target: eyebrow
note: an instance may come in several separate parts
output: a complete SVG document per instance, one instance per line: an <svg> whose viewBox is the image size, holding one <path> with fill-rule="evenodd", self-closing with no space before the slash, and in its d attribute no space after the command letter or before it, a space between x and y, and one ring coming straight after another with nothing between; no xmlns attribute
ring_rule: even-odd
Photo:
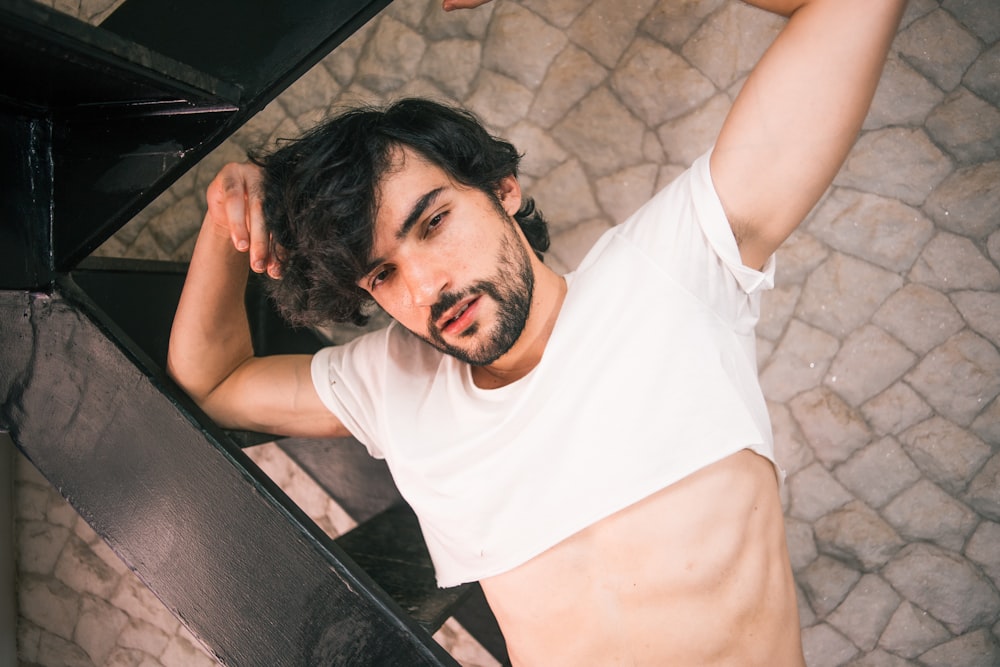
<svg viewBox="0 0 1000 667"><path fill-rule="evenodd" d="M396 239L401 240L406 236L422 216L426 210L436 199L443 191L444 187L438 187L422 196L415 203L399 229L396 233Z"/></svg>
<svg viewBox="0 0 1000 667"><path fill-rule="evenodd" d="M414 203L402 224L395 234L395 238L398 240L405 238L431 205L444 190L444 187L438 187L423 195ZM372 260L366 265L363 275L366 276L383 262L384 258L380 257Z"/></svg>

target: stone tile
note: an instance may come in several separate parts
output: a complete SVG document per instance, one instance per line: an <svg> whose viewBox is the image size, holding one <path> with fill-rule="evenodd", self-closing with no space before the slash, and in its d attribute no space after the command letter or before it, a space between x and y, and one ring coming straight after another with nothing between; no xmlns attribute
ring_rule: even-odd
<svg viewBox="0 0 1000 667"><path fill-rule="evenodd" d="M942 7L948 11L960 21L966 29L975 34L986 43L990 44L1000 39L1000 4L986 0L943 0Z"/></svg>
<svg viewBox="0 0 1000 667"><path fill-rule="evenodd" d="M991 454L991 448L970 433L951 422L940 417L933 417L909 429L900 436L900 440L905 446L910 457L929 478L952 493L958 493L964 490L971 479L981 468Z"/></svg>
<svg viewBox="0 0 1000 667"><path fill-rule="evenodd" d="M506 137L523 155L518 167L519 176L524 186L527 177L541 177L548 173L568 158L568 154L558 145L546 130L529 121L520 121L507 131Z"/></svg>
<svg viewBox="0 0 1000 667"><path fill-rule="evenodd" d="M647 202L654 193L655 183L659 168L657 164L643 164L632 167L628 167L620 171L597 180L596 185L597 198L605 214L616 223L623 221Z"/></svg>
<svg viewBox="0 0 1000 667"><path fill-rule="evenodd" d="M335 99L341 87L327 69L323 67L313 67L287 89L278 99L279 103L289 117L295 118L318 111L323 112L328 108L331 100Z"/></svg>
<svg viewBox="0 0 1000 667"><path fill-rule="evenodd" d="M939 107L927 118L926 127L928 132L938 145L942 146L959 164L969 164L995 158L1000 148L1000 111L963 87L959 87L949 95Z"/></svg>
<svg viewBox="0 0 1000 667"><path fill-rule="evenodd" d="M123 577L118 589L112 597L110 602L127 613L130 618L143 620L159 628L169 635L173 635L179 626L179 622L141 582L136 576Z"/></svg>
<svg viewBox="0 0 1000 667"><path fill-rule="evenodd" d="M708 18L682 48L683 55L700 70L720 89L725 89L747 74L776 36L784 22L780 18L744 4L730 2Z"/></svg>
<svg viewBox="0 0 1000 667"><path fill-rule="evenodd" d="M161 663L152 656L142 651L118 647L114 649L103 666L104 667L163 667Z"/></svg>
<svg viewBox="0 0 1000 667"><path fill-rule="evenodd" d="M989 255L996 264L1000 265L1000 229L990 235L987 240L987 250Z"/></svg>
<svg viewBox="0 0 1000 667"><path fill-rule="evenodd" d="M600 216L602 212L596 201L586 174L579 161L573 159L567 161L536 182L533 187L533 194L540 209L544 211L557 211L557 216L549 216L550 232L557 234L582 222Z"/></svg>
<svg viewBox="0 0 1000 667"><path fill-rule="evenodd" d="M83 650L71 642L50 633L42 633L38 653L38 661L41 666L78 667L94 667L94 664Z"/></svg>
<svg viewBox="0 0 1000 667"><path fill-rule="evenodd" d="M924 246L934 234L934 225L923 213L896 200L865 193L837 188L824 201L810 220L808 228L811 233L834 248L892 271L900 272L910 268Z"/></svg>
<svg viewBox="0 0 1000 667"><path fill-rule="evenodd" d="M755 329L758 339L763 338L773 341L778 340L784 333L792 317L802 289L796 285L791 286L778 286L763 293L761 301L761 316Z"/></svg>
<svg viewBox="0 0 1000 667"><path fill-rule="evenodd" d="M952 634L927 612L904 600L897 609L879 640L879 646L906 658L914 658L929 649L950 639Z"/></svg>
<svg viewBox="0 0 1000 667"><path fill-rule="evenodd" d="M825 386L834 391L850 405L855 408L890 386L915 364L917 357L894 338L876 326L865 325L848 336L834 360L824 381ZM879 363L870 363L876 359Z"/></svg>
<svg viewBox="0 0 1000 667"><path fill-rule="evenodd" d="M760 376L761 384L765 395L770 401L785 402L802 392L819 384L840 345L835 337L793 318L789 323L785 333Z"/></svg>
<svg viewBox="0 0 1000 667"><path fill-rule="evenodd" d="M965 555L972 561L979 565L996 586L1000 587L1000 524L993 521L983 520L965 545Z"/></svg>
<svg viewBox="0 0 1000 667"><path fill-rule="evenodd" d="M951 160L933 144L921 128L916 129L897 127L878 130L863 134L849 155L844 166L835 180L835 184L898 199L912 206L920 206L930 193L952 170Z"/></svg>
<svg viewBox="0 0 1000 667"><path fill-rule="evenodd" d="M638 37L626 51L610 80L611 86L628 108L649 126L656 126L694 111L717 92L712 82L672 51L648 38ZM663 90L674 90L678 93L665 97L661 94Z"/></svg>
<svg viewBox="0 0 1000 667"><path fill-rule="evenodd" d="M904 382L898 382L860 407L861 413L876 434L889 435L894 435L919 422L931 416L933 411L925 401Z"/></svg>
<svg viewBox="0 0 1000 667"><path fill-rule="evenodd" d="M932 406L944 416L962 426L967 426L1000 392L1000 355L989 342L968 330L964 330L930 352L919 363L915 369L905 376L906 381Z"/></svg>
<svg viewBox="0 0 1000 667"><path fill-rule="evenodd" d="M878 514L859 501L853 501L844 507L822 516L814 522L814 530L817 547L820 552L831 556L857 569L868 572L873 571L885 564L904 546L905 542Z"/></svg>
<svg viewBox="0 0 1000 667"><path fill-rule="evenodd" d="M910 667L911 663L904 659L879 649L875 650L847 663L846 667Z"/></svg>
<svg viewBox="0 0 1000 667"><path fill-rule="evenodd" d="M18 521L16 525L16 541L18 552L18 567L25 572L44 575L52 572L63 548L70 536L70 530L40 521Z"/></svg>
<svg viewBox="0 0 1000 667"><path fill-rule="evenodd" d="M967 71L963 79L964 85L994 105L1000 105L1000 42L981 54Z"/></svg>
<svg viewBox="0 0 1000 667"><path fill-rule="evenodd" d="M820 464L816 463L805 468L790 477L787 483L790 497L789 515L810 522L815 521L821 517L844 506L855 498Z"/></svg>
<svg viewBox="0 0 1000 667"><path fill-rule="evenodd" d="M798 572L814 561L818 555L817 549L812 527L809 523L791 518L785 520L785 531L792 568L794 572Z"/></svg>
<svg viewBox="0 0 1000 667"><path fill-rule="evenodd" d="M842 635L827 624L823 623L802 630L803 654L809 667L839 667L858 655L858 649Z"/></svg>
<svg viewBox="0 0 1000 667"><path fill-rule="evenodd" d="M790 408L813 452L820 461L829 468L848 459L854 452L863 447L871 440L871 433L861 416L834 393L824 388L817 388L801 394L790 401Z"/></svg>
<svg viewBox="0 0 1000 667"><path fill-rule="evenodd" d="M993 456L971 482L965 498L966 502L977 511L995 521L1000 521L1000 453Z"/></svg>
<svg viewBox="0 0 1000 667"><path fill-rule="evenodd" d="M674 48L679 48L694 32L701 24L705 18L725 4L725 0L658 0L657 4L647 15L641 26L642 30L657 40Z"/></svg>
<svg viewBox="0 0 1000 667"><path fill-rule="evenodd" d="M563 31L551 25L531 11L513 3L499 4L495 11L483 47L483 66L512 78L531 90L541 85L549 66L566 45L568 40Z"/></svg>
<svg viewBox="0 0 1000 667"><path fill-rule="evenodd" d="M608 89L602 86L590 93L560 122L553 128L553 135L564 148L579 157L589 173L599 176L610 174L623 168L644 162L643 147L645 128L611 93Z"/></svg>
<svg viewBox="0 0 1000 667"><path fill-rule="evenodd" d="M418 29L424 16L431 10L431 5L438 5L437 0L396 0L387 7L379 16L379 18L390 16L414 29Z"/></svg>
<svg viewBox="0 0 1000 667"><path fill-rule="evenodd" d="M594 0L570 26L568 34L573 42L590 53L599 62L606 67L614 67L634 38L639 23L653 6L657 0Z"/></svg>
<svg viewBox="0 0 1000 667"><path fill-rule="evenodd" d="M901 536L909 541L926 540L956 552L961 550L979 521L978 515L963 504L957 501L935 484L925 478L900 494L882 510L882 514Z"/></svg>
<svg viewBox="0 0 1000 667"><path fill-rule="evenodd" d="M898 275L861 260L839 253L835 253L807 278L796 316L838 338L856 329L868 321L887 297L902 287L903 279Z"/></svg>
<svg viewBox="0 0 1000 667"><path fill-rule="evenodd" d="M366 47L360 58L356 75L359 83L374 92L387 93L398 88L416 76L420 61L427 47L426 42L422 36L404 23L389 16L384 16L380 20L377 30L372 34Z"/></svg>
<svg viewBox="0 0 1000 667"><path fill-rule="evenodd" d="M718 94L697 110L686 115L669 121L660 126L657 131L657 136L671 161L688 166L713 146L731 105L731 101L725 94Z"/></svg>
<svg viewBox="0 0 1000 667"><path fill-rule="evenodd" d="M22 522L29 523L33 521L45 521L47 508L50 495L47 488L25 483L19 481L16 486L16 497L15 518Z"/></svg>
<svg viewBox="0 0 1000 667"><path fill-rule="evenodd" d="M76 644L82 648L96 665L104 664L116 645L119 633L128 621L128 616L118 608L102 600L87 596L82 599L79 617L76 624L73 637Z"/></svg>
<svg viewBox="0 0 1000 667"><path fill-rule="evenodd" d="M775 445L775 454L778 464L790 475L810 464L816 459L787 406L780 403L769 403L768 408L771 417L773 434Z"/></svg>
<svg viewBox="0 0 1000 667"><path fill-rule="evenodd" d="M953 553L932 545L921 543L914 543L906 547L883 569L882 574L895 590L919 607L926 610L956 635L993 620L1000 611L1000 597L987 579L965 560Z"/></svg>
<svg viewBox="0 0 1000 667"><path fill-rule="evenodd" d="M57 578L72 589L84 593L88 593L103 599L108 599L113 593L119 582L120 574L103 562L82 540L74 536L67 541L53 572Z"/></svg>
<svg viewBox="0 0 1000 667"><path fill-rule="evenodd" d="M865 574L855 586L841 605L827 617L827 622L848 638L863 651L870 651L874 649L881 634L902 600L882 578L872 574Z"/></svg>
<svg viewBox="0 0 1000 667"><path fill-rule="evenodd" d="M828 247L806 231L801 225L782 245L776 253L776 284L781 285L803 282L830 254Z"/></svg>
<svg viewBox="0 0 1000 667"><path fill-rule="evenodd" d="M466 101L467 108L480 117L486 124L499 129L506 128L525 118L533 98L530 91L512 79L483 69L480 73L473 93Z"/></svg>
<svg viewBox="0 0 1000 667"><path fill-rule="evenodd" d="M541 126L548 128L563 118L582 99L604 81L607 76L607 70L585 51L574 45L568 45L556 58L549 68L545 78L536 95L529 112L529 118Z"/></svg>
<svg viewBox="0 0 1000 667"><path fill-rule="evenodd" d="M953 89L960 83L963 74L979 53L980 47L976 39L957 21L948 13L941 9L930 13L914 22L897 36L894 46L916 69L930 78L940 87L947 92ZM939 48L940 44L948 44L947 48Z"/></svg>
<svg viewBox="0 0 1000 667"><path fill-rule="evenodd" d="M53 492L49 497L45 512L45 520L51 524L68 528L72 528L80 517L74 508L63 498Z"/></svg>
<svg viewBox="0 0 1000 667"><path fill-rule="evenodd" d="M599 237L610 229L602 220L590 220L582 223L566 231L560 233L552 239L554 248L550 254L555 256L566 270L574 270Z"/></svg>
<svg viewBox="0 0 1000 667"><path fill-rule="evenodd" d="M921 473L893 438L884 438L860 450L847 461L835 469L834 476L849 490L868 505L877 509L883 506L905 489L920 479Z"/></svg>
<svg viewBox="0 0 1000 667"><path fill-rule="evenodd" d="M22 617L18 619L16 630L17 634L16 638L17 656L21 663L36 663L38 659L38 649L41 638L42 630Z"/></svg>
<svg viewBox="0 0 1000 667"><path fill-rule="evenodd" d="M557 27L565 29L578 17L581 11L581 4L572 0L525 0L522 4Z"/></svg>
<svg viewBox="0 0 1000 667"><path fill-rule="evenodd" d="M960 289L994 290L1000 289L1000 271L979 250L972 241L964 237L942 231L929 242L910 272L909 279L945 291Z"/></svg>
<svg viewBox="0 0 1000 667"><path fill-rule="evenodd" d="M945 94L937 87L896 55L890 53L869 112L864 122L863 129L868 130L880 129L889 126L907 126L922 125L929 114L943 99Z"/></svg>
<svg viewBox="0 0 1000 667"><path fill-rule="evenodd" d="M811 607L818 617L822 618L838 607L861 577L861 574L839 561L821 554L816 560L800 572L797 578L805 593Z"/></svg>
<svg viewBox="0 0 1000 667"><path fill-rule="evenodd" d="M75 592L57 581L40 577L36 575L25 574L18 577L18 609L21 616L48 633L51 633L65 640L71 640L79 611L80 599Z"/></svg>
<svg viewBox="0 0 1000 667"><path fill-rule="evenodd" d="M960 315L945 295L927 286L918 284L908 284L890 296L872 317L873 322L900 340L912 350L921 354L925 354L958 332L965 326Z"/></svg>
<svg viewBox="0 0 1000 667"><path fill-rule="evenodd" d="M975 239L984 238L997 230L998 224L996 216L1000 206L1000 160L958 169L943 181L928 198L924 209L940 228Z"/></svg>
<svg viewBox="0 0 1000 667"><path fill-rule="evenodd" d="M988 629L982 628L956 638L932 649L920 656L920 662L928 667L994 667L1000 663L1000 649Z"/></svg>
<svg viewBox="0 0 1000 667"><path fill-rule="evenodd" d="M469 93L480 68L481 44L473 40L456 38L444 40L430 44L420 64L419 71L422 76L426 76L450 95L461 98Z"/></svg>
<svg viewBox="0 0 1000 667"><path fill-rule="evenodd" d="M467 632L453 618L447 620L434 635L435 640L444 647L453 658L461 665L472 667L500 667L499 662L494 658Z"/></svg>
<svg viewBox="0 0 1000 667"><path fill-rule="evenodd" d="M126 625L121 630L117 639L118 646L127 649L134 649L153 656L161 655L166 648L170 640L170 636L160 628L137 618L130 618Z"/></svg>
<svg viewBox="0 0 1000 667"><path fill-rule="evenodd" d="M816 624L817 618L815 614L812 610L805 595L800 586L796 583L795 587L797 604L799 615L799 628L807 628Z"/></svg>
<svg viewBox="0 0 1000 667"><path fill-rule="evenodd" d="M192 639L177 635L172 638L160 659L165 667L216 667L217 661L205 653L205 649Z"/></svg>
<svg viewBox="0 0 1000 667"><path fill-rule="evenodd" d="M988 292L968 291L951 294L952 301L971 328L1000 347L1000 304L1000 293Z"/></svg>
<svg viewBox="0 0 1000 667"><path fill-rule="evenodd" d="M970 429L985 442L996 448L1000 443L1000 399L995 399L973 422Z"/></svg>

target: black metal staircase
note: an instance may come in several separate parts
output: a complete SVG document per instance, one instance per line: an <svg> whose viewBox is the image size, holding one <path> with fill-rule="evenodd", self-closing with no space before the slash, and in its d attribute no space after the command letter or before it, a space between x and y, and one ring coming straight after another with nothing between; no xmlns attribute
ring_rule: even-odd
<svg viewBox="0 0 1000 667"><path fill-rule="evenodd" d="M167 335L185 267L163 263L85 259L110 235L263 106L387 4L389 0L197 0L128 0L97 28L28 1L0 0L0 143L3 150L0 211L0 428L171 610L226 665L455 665L430 634L453 614L503 661L503 642L477 586L437 590L418 527L379 463L360 458L356 443L288 440L281 443L361 524L334 542L311 521L240 451L254 436L224 432L211 423L164 374ZM312 350L321 343L309 333L286 330L253 288L248 295L256 345L261 352Z"/></svg>

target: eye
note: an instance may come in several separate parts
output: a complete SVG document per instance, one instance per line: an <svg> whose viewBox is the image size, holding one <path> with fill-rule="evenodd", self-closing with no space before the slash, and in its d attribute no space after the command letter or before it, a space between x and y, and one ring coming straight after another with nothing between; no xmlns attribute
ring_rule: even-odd
<svg viewBox="0 0 1000 667"><path fill-rule="evenodd" d="M444 221L447 212L442 212L434 216L428 220L425 230L425 236L429 235L435 231Z"/></svg>
<svg viewBox="0 0 1000 667"><path fill-rule="evenodd" d="M386 281L392 273L392 269L389 267L382 267L371 275L369 286L371 290L373 290Z"/></svg>

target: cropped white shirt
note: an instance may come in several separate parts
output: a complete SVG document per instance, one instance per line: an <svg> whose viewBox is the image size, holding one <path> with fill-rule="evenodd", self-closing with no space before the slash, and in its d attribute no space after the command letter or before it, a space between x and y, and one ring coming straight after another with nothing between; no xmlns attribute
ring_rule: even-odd
<svg viewBox="0 0 1000 667"><path fill-rule="evenodd" d="M344 345L322 349L312 360L313 381L324 403L375 456L386 459L400 492L416 511L442 588L499 574L521 564L582 529L739 450L750 448L773 461L773 443L767 411L757 378L754 334L760 291L773 285L773 258L761 273L745 266L711 180L707 154L624 223L606 232L568 280L568 292L540 364L525 377L500 389L484 390L474 386L469 366L432 348L395 323Z"/></svg>

